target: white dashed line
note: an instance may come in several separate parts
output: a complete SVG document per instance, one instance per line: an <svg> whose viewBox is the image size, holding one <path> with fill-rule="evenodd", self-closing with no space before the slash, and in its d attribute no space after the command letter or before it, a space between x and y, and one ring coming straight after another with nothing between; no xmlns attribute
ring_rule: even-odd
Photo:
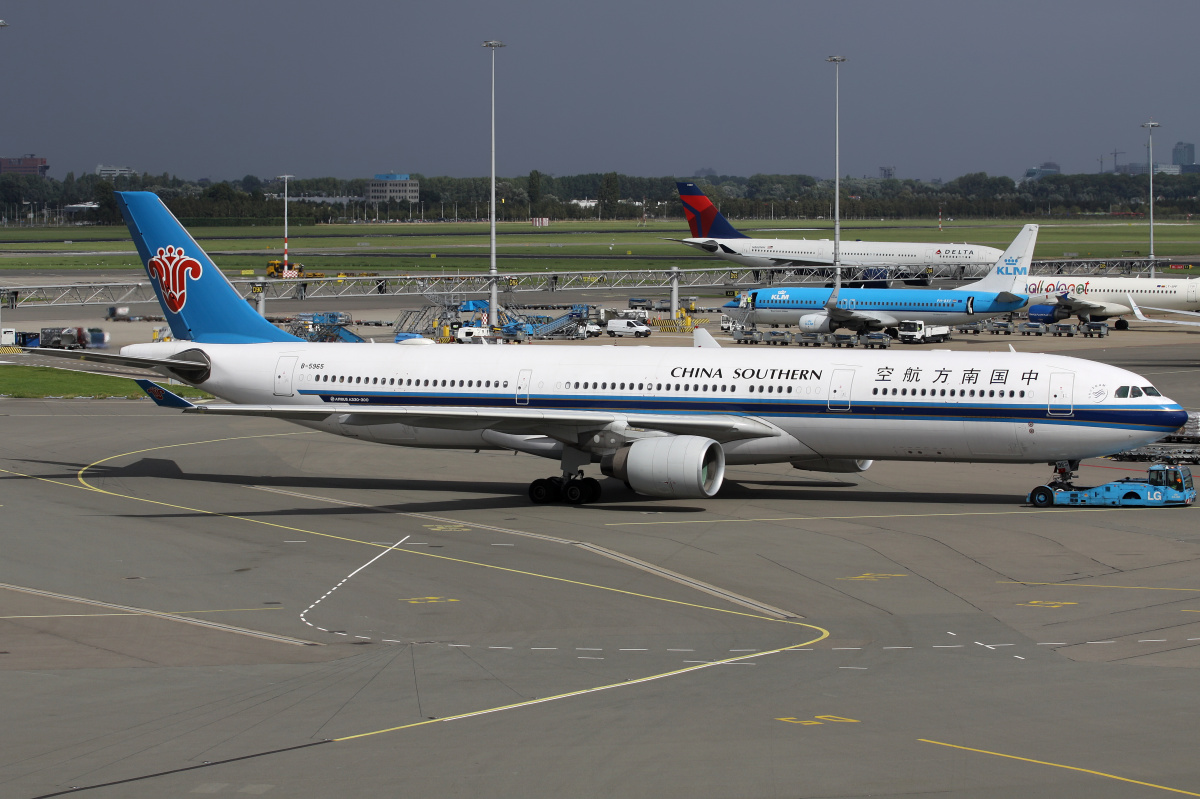
<svg viewBox="0 0 1200 799"><path fill-rule="evenodd" d="M1035 645L1042 646L1046 645L1051 646L1065 646L1069 645L1065 642L1040 642Z"/></svg>
<svg viewBox="0 0 1200 799"><path fill-rule="evenodd" d="M470 645L460 644L450 644L447 646L453 647L470 648Z"/></svg>
<svg viewBox="0 0 1200 799"><path fill-rule="evenodd" d="M913 649L913 646L886 646L882 649Z"/></svg>
<svg viewBox="0 0 1200 799"><path fill-rule="evenodd" d="M860 647L833 647L832 650L858 650L863 649Z"/></svg>
<svg viewBox="0 0 1200 799"><path fill-rule="evenodd" d="M1139 639L1138 643L1139 642L1166 642L1166 639Z"/></svg>
<svg viewBox="0 0 1200 799"><path fill-rule="evenodd" d="M1106 641L1087 641L1086 644L1111 644L1116 642L1112 640Z"/></svg>
<svg viewBox="0 0 1200 799"><path fill-rule="evenodd" d="M861 670L867 670L867 667L858 667L846 666L842 666L838 668L840 669Z"/></svg>
<svg viewBox="0 0 1200 799"><path fill-rule="evenodd" d="M648 651L648 649L642 648L627 648L623 649L619 649L618 651Z"/></svg>
<svg viewBox="0 0 1200 799"><path fill-rule="evenodd" d="M514 648L510 646L490 646L487 648L492 649L501 649L510 650Z"/></svg>
<svg viewBox="0 0 1200 799"><path fill-rule="evenodd" d="M306 619L306 614L327 598L350 579L407 540L409 536L405 537L378 554L370 560L348 575L313 603L300 614L300 620L310 627L315 626ZM365 636L354 636L359 639L372 640ZM348 635L340 632L336 635ZM316 628L327 632L324 628ZM294 543L303 543L298 541Z"/></svg>
<svg viewBox="0 0 1200 799"><path fill-rule="evenodd" d="M603 660L604 658L603 657L585 656L577 656L577 659Z"/></svg>
<svg viewBox="0 0 1200 799"><path fill-rule="evenodd" d="M557 650L557 647L531 647L531 650L535 651L544 650Z"/></svg>
<svg viewBox="0 0 1200 799"><path fill-rule="evenodd" d="M965 645L933 645L932 648L961 648Z"/></svg>

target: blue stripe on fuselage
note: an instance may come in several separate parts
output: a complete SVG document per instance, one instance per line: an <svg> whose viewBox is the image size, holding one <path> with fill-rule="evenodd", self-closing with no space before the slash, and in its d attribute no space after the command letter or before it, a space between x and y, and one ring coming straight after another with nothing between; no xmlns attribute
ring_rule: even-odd
<svg viewBox="0 0 1200 799"><path fill-rule="evenodd" d="M340 411L352 413L354 405L387 406L515 408L650 413L669 415L724 414L764 417L818 418L835 416L870 419L1000 422L1076 425L1170 432L1186 422L1186 412L1179 406L1148 407L1131 405L1115 406L1075 407L1070 415L1050 415L1045 404L906 402L878 399L855 401L848 410L831 410L826 399L780 399L768 396L706 397L671 396L667 397L628 396L530 395L528 404L516 405L514 395L379 392L332 392L301 390L300 395L319 397L325 403L349 403Z"/></svg>

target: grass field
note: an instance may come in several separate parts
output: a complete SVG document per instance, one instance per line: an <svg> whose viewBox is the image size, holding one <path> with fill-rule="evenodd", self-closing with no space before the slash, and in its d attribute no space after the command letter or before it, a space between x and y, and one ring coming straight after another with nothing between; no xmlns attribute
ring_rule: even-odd
<svg viewBox="0 0 1200 799"><path fill-rule="evenodd" d="M323 225L290 229L291 260L303 262L310 270L327 272L485 271L488 267L489 239L487 223ZM526 223L499 223L497 251L503 271L565 271L581 269L663 269L675 263L681 266L717 265L719 261L668 239L689 236L683 220L663 220L638 228L634 222L562 222L536 231ZM0 269L106 270L141 267L131 241L123 227L0 228ZM1062 258L1073 252L1084 258L1140 257L1149 253L1149 227L1147 221L1116 221L1109 217L1053 219L1042 223L1035 255L1039 258ZM945 223L942 231L930 220L846 220L842 227L844 240L967 242L1005 249L1024 222L1016 220L978 220ZM261 274L269 260L282 258L282 228L271 227L195 228L192 232L223 270L234 273L250 268ZM832 224L827 220L757 220L736 222L738 227L757 238L832 238ZM1155 224L1156 254L1162 257L1200 256L1200 222L1167 220Z"/></svg>
<svg viewBox="0 0 1200 799"><path fill-rule="evenodd" d="M142 398L146 396L133 380L72 370L14 365L0 365L0 394L16 398L77 397L111 398L115 397ZM212 398L206 392L186 386L171 386L170 390L182 396L193 398Z"/></svg>

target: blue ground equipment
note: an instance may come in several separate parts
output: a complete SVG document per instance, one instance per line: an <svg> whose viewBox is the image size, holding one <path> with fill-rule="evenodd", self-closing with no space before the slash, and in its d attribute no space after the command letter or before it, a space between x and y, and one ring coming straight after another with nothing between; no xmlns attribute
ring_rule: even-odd
<svg viewBox="0 0 1200 799"><path fill-rule="evenodd" d="M1126 478L1092 488L1065 488L1046 485L1035 488L1027 497L1026 502L1040 508L1055 506L1158 506L1192 505L1197 497L1192 475L1187 465L1155 464L1150 466L1146 478Z"/></svg>

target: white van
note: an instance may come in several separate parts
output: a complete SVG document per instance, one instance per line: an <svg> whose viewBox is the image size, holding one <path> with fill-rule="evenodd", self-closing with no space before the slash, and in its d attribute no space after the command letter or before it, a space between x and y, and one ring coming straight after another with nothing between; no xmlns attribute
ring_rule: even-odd
<svg viewBox="0 0 1200 799"><path fill-rule="evenodd" d="M639 320L631 319L614 319L608 321L606 331L610 337L630 335L637 337L648 337L651 333L651 328Z"/></svg>

